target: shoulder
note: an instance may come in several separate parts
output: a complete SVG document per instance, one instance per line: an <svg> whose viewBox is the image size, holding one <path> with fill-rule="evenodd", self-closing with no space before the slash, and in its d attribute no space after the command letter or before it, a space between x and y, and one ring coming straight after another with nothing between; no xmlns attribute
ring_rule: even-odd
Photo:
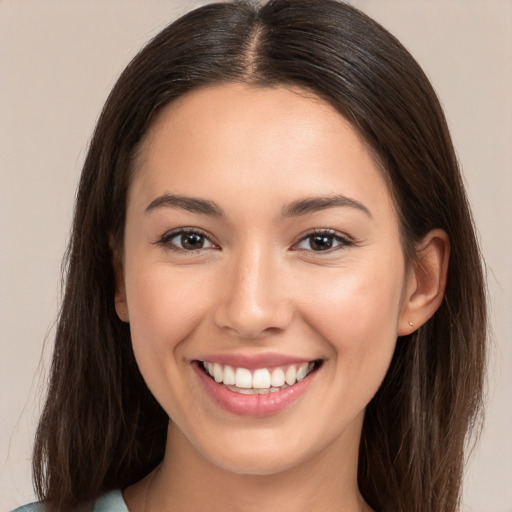
<svg viewBox="0 0 512 512"><path fill-rule="evenodd" d="M92 512L129 512L124 501L120 490L116 489L104 494L93 503L91 508ZM44 505L41 503L31 503L17 508L11 512L44 512Z"/></svg>
<svg viewBox="0 0 512 512"><path fill-rule="evenodd" d="M13 512L43 512L43 508L42 504L38 503L30 503L32 504L27 504L17 508L12 511Z"/></svg>
<svg viewBox="0 0 512 512"><path fill-rule="evenodd" d="M93 512L128 512L128 509L124 501L120 490L116 489L109 492L98 498L94 505Z"/></svg>

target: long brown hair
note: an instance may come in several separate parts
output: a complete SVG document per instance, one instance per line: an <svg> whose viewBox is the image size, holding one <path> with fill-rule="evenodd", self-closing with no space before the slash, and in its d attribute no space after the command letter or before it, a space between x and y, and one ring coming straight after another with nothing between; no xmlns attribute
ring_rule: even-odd
<svg viewBox="0 0 512 512"><path fill-rule="evenodd" d="M139 142L162 107L187 92L209 84L242 82L256 87L286 85L300 86L324 98L352 123L377 159L389 184L399 216L405 255L413 260L415 244L432 228L445 229L452 243L449 276L444 302L434 316L413 334L399 338L394 357L383 384L367 408L360 449L359 487L368 504L380 512L452 512L458 509L466 442L481 408L485 357L486 313L482 265L471 216L445 118L433 88L419 66L399 42L382 27L355 8L333 0L273 0L259 5L246 1L211 4L191 12L161 31L130 63L111 92L94 133L81 178L67 260L65 293L58 323L48 396L37 431L33 466L36 491L51 511L64 511L95 498L109 489L127 487L151 471L163 457L168 417L149 392L139 372L131 346L129 327L118 319L114 307L114 276L111 245L122 244L127 194Z"/></svg>

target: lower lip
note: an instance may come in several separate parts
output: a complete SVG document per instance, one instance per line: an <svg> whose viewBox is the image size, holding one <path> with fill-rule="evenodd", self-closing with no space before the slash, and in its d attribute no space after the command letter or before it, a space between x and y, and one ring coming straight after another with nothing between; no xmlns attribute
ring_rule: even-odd
<svg viewBox="0 0 512 512"><path fill-rule="evenodd" d="M232 391L223 384L218 383L206 374L200 367L198 362L194 362L193 366L207 392L211 397L220 407L233 414L244 416L269 416L280 412L299 399L299 397L305 393L311 382L317 372L313 371L304 379L289 387L277 392L262 394L243 394Z"/></svg>

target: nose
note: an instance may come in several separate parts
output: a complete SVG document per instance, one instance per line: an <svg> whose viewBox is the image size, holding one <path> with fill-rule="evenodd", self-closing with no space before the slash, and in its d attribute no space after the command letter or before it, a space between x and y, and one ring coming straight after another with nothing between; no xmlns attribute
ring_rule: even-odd
<svg viewBox="0 0 512 512"><path fill-rule="evenodd" d="M233 257L223 278L219 291L219 299L214 316L215 323L218 327L235 335L240 338L254 340L286 330L292 319L292 303L288 295L282 267L268 251L253 248L247 250L242 254Z"/></svg>

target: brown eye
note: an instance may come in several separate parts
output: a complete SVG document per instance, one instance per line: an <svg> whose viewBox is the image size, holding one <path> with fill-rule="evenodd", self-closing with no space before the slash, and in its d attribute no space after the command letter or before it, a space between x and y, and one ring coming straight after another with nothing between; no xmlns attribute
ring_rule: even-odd
<svg viewBox="0 0 512 512"><path fill-rule="evenodd" d="M180 237L181 248L189 250L195 250L203 248L205 242L205 238L203 235L196 233L183 233Z"/></svg>
<svg viewBox="0 0 512 512"><path fill-rule="evenodd" d="M312 250L319 251L327 250L332 248L334 241L333 236L329 235L314 235L310 237L310 246Z"/></svg>
<svg viewBox="0 0 512 512"><path fill-rule="evenodd" d="M207 235L203 234L201 231L197 231L191 228L183 228L167 234L159 241L157 243L171 250L178 251L193 251L205 249L217 248L210 240Z"/></svg>
<svg viewBox="0 0 512 512"><path fill-rule="evenodd" d="M308 235L299 241L296 247L301 250L307 250L317 252L323 252L331 250L335 250L343 247L351 245L350 241L336 232L332 232L330 231L316 232Z"/></svg>

